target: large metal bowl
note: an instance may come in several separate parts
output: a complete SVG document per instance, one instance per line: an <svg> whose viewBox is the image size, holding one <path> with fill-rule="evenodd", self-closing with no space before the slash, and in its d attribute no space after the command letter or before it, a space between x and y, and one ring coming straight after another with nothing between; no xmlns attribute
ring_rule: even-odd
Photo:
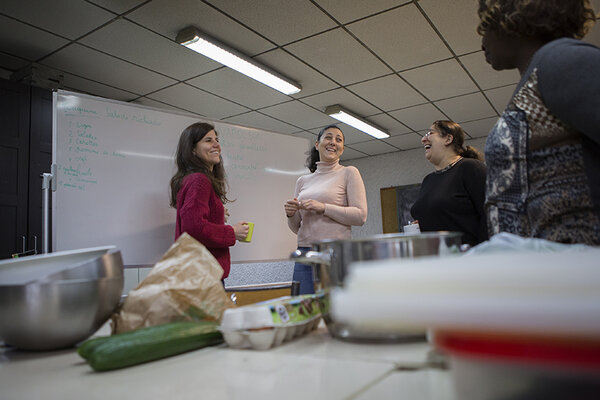
<svg viewBox="0 0 600 400"><path fill-rule="evenodd" d="M0 284L0 338L6 343L25 350L53 350L72 346L90 336L105 323L120 301L124 283L122 258L120 252L109 253L71 269L65 270L54 275L54 280L48 276L43 279L25 284Z"/></svg>
<svg viewBox="0 0 600 400"><path fill-rule="evenodd" d="M34 282L65 270L81 265L94 260L110 251L116 251L115 246L98 247L61 251L19 258L0 260L0 285L19 285Z"/></svg>
<svg viewBox="0 0 600 400"><path fill-rule="evenodd" d="M290 256L296 261L313 264L314 268L315 287L320 290L325 292L323 318L329 331L334 337L345 340L358 341L408 341L425 337L425 332L418 332L410 335L385 332L365 331L358 327L336 321L328 310L329 298L329 290L338 287L343 287L345 279L349 272L350 264L357 261L393 259L400 258L412 258L424 256L443 256L460 252L462 234L458 232L444 232L440 231L417 234L408 234L404 233L379 235L363 238L344 240L327 240L313 243L311 251L305 252L297 251Z"/></svg>

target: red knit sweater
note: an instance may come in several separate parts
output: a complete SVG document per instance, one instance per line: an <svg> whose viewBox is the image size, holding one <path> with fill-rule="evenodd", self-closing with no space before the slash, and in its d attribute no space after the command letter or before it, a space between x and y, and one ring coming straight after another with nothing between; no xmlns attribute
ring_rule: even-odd
<svg viewBox="0 0 600 400"><path fill-rule="evenodd" d="M208 177L202 173L193 173L184 178L180 189L177 195L177 212L175 240L185 231L200 242L210 251L220 264L224 271L222 279L226 278L229 274L230 268L230 258L229 247L235 244L235 234L232 226L225 224L223 204L216 194Z"/></svg>

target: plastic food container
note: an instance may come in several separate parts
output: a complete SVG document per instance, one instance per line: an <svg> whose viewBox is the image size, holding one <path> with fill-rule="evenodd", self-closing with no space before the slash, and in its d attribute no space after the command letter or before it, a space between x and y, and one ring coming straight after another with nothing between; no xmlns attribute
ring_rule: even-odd
<svg viewBox="0 0 600 400"><path fill-rule="evenodd" d="M228 309L224 312L220 329L227 344L233 348L249 348L257 350L266 350L303 335L316 328L321 318L321 306L322 294L312 294L314 295L287 296L241 307Z"/></svg>
<svg viewBox="0 0 600 400"><path fill-rule="evenodd" d="M451 370L457 398L493 400L500 399L596 399L600 390L600 338L555 336L495 334L476 332L436 331L434 340L437 348L450 356Z"/></svg>

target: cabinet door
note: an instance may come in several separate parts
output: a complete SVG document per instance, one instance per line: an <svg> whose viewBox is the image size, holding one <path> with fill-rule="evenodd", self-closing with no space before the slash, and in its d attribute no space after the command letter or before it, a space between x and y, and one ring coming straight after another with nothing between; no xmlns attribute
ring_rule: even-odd
<svg viewBox="0 0 600 400"><path fill-rule="evenodd" d="M11 254L23 251L23 237L27 238L28 167L29 137L29 121L30 87L5 80L0 80L0 236L0 258L8 258Z"/></svg>
<svg viewBox="0 0 600 400"><path fill-rule="evenodd" d="M52 90L33 87L31 89L30 140L29 163L28 230L28 249L37 248L38 254L42 249L42 181L41 174L50 173L52 158ZM51 215L49 215L49 224L50 228L48 233L51 237ZM49 252L52 248L50 239L49 240ZM49 205L51 211L51 194Z"/></svg>

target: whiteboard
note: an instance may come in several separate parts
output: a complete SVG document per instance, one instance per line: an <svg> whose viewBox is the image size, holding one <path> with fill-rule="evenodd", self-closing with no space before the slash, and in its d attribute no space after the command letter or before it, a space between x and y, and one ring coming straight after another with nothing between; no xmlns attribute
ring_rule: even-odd
<svg viewBox="0 0 600 400"><path fill-rule="evenodd" d="M288 228L283 206L286 199L293 197L296 178L309 172L304 166L309 140L148 107L64 91L54 92L53 105L53 162L56 166L56 190L53 194L52 211L53 250L58 251L115 244L121 251L126 265L150 265L155 264L174 241L176 211L169 206L169 181L175 171L173 159L181 131L191 124L200 121L213 123L219 135L229 185L228 198L236 200L226 205L230 213L228 222L232 224L242 220L256 223L251 243L237 242L231 249L232 262L250 262L287 259L296 246L296 236Z"/></svg>

